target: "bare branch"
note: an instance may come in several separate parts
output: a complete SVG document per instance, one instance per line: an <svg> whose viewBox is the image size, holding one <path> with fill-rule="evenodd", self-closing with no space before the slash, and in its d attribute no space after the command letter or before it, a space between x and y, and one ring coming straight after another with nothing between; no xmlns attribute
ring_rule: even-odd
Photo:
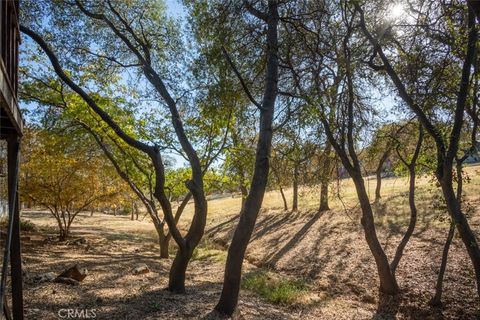
<svg viewBox="0 0 480 320"><path fill-rule="evenodd" d="M264 110L260 103L257 102L252 95L245 82L239 71L233 62L226 49L222 45L222 51L228 63L232 69L239 80L246 94L249 99L258 109L263 110Z"/></svg>

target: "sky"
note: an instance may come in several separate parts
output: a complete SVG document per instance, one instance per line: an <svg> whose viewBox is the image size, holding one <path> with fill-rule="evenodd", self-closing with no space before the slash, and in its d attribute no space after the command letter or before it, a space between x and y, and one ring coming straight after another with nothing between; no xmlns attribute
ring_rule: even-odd
<svg viewBox="0 0 480 320"><path fill-rule="evenodd" d="M183 6L180 2L179 0L165 0L165 2L167 6L167 11L169 15L175 18L179 18L182 19L186 17L186 13Z"/></svg>

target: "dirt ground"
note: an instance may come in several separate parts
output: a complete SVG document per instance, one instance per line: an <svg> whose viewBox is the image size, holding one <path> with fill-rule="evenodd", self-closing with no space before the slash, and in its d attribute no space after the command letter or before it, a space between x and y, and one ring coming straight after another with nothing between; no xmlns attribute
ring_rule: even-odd
<svg viewBox="0 0 480 320"><path fill-rule="evenodd" d="M243 319L480 319L480 302L476 295L473 271L462 242L456 236L451 249L444 287L444 305L440 308L429 307L428 302L432 295L448 224L437 207L432 204L433 188L426 184L420 188L418 197L419 219L417 227L397 271L397 276L402 293L394 298L379 296L374 262L368 250L359 221L358 207L352 202L346 206L335 204L333 210L320 214L307 207L296 213L279 210L271 195L267 195L267 205L271 201L271 207L262 209L249 249L244 275L264 269L281 277L292 277L300 279L307 284L308 291L303 299L291 305L279 305L268 302L253 292L242 289L239 307ZM55 234L54 222L45 211L24 211L21 218L30 220L41 228L23 243L24 261L26 271L25 290L26 319L60 319L59 311L65 309L94 310L97 319L201 319L207 316L217 301L220 293L225 259L225 246L229 243L238 212L232 205L240 199L218 199L209 202L215 213L210 217L204 242L190 265L187 275L187 294L176 295L165 292L171 260L160 260L153 227L146 218L141 221L130 221L129 217L95 213L92 218L86 213L81 215L72 228L72 239L84 237L87 243L71 245L47 240ZM376 221L380 240L390 258L407 227L408 209L403 187L407 182L388 179L384 185L397 185L396 192L388 192L375 208ZM88 277L78 286L36 281L34 277L50 272L59 273L74 263L88 269ZM480 208L479 179L474 178L469 186L468 205L472 208ZM470 220L473 230L480 231L479 209L470 212ZM150 274L132 275L133 268L144 264L150 268ZM221 215L222 201L225 212ZM477 175L473 169L470 175Z"/></svg>
<svg viewBox="0 0 480 320"><path fill-rule="evenodd" d="M24 262L26 269L25 292L26 319L59 319L63 309L78 309L95 310L96 319L198 319L208 314L213 308L221 288L223 264L213 258L201 257L192 262L187 277L187 295L173 295L164 290L167 284L169 267L172 260L158 260L158 250L151 236L138 230L148 230L147 222L131 221L125 216L113 216L97 213L92 218L87 214L80 216L80 223L73 227L73 238L84 237L88 243L71 245L45 241L45 234L31 235L31 241L24 241ZM240 303L243 316L247 319L290 319L281 307L266 303L251 293L244 292ZM88 270L88 275L79 286L71 286L50 282L37 282L34 277L51 272L58 274L68 267L77 263ZM48 214L44 212L25 212L22 216L33 221L47 218ZM113 222L134 227L117 233L103 225ZM136 267L145 264L150 268L150 273L134 276L131 271ZM247 265L247 272L254 267Z"/></svg>

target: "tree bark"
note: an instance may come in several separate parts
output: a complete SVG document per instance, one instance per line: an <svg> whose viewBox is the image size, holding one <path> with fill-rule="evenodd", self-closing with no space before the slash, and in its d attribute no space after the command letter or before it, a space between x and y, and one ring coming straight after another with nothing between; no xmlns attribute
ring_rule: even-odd
<svg viewBox="0 0 480 320"><path fill-rule="evenodd" d="M366 241L373 256L375 261L380 282L380 291L387 294L392 295L398 293L399 289L395 276L392 272L386 255L378 239L374 222L373 212L365 186L359 159L355 149L354 131L355 127L354 108L355 98L349 43L353 30L351 23L348 27L348 31L343 40L343 46L345 70L348 98L346 109L347 118L346 121L346 135L344 131L339 143L332 132L330 124L325 118L321 118L327 137L341 160L343 165L350 175L354 183L358 199L360 203L362 214L361 223L363 227Z"/></svg>
<svg viewBox="0 0 480 320"><path fill-rule="evenodd" d="M186 184L194 199L194 215L189 230L184 238L178 229L172 211L171 204L165 193L165 167L158 146L153 146L136 139L125 132L112 118L109 114L98 105L92 97L88 94L64 72L56 56L50 49L45 41L37 34L24 26L20 26L20 30L37 42L49 58L56 73L72 90L79 94L92 110L111 127L114 132L126 143L149 156L155 169L155 187L154 196L159 201L165 216L165 220L174 239L177 243L179 248L177 254L182 258L187 258L187 263L194 249L200 241L203 235L206 223L207 205L203 187L203 174L201 162L196 152L186 134L177 105L159 74L155 71L151 63L150 51L147 45L141 41L135 44L105 15L92 12L85 8L80 1L74 1L79 9L90 18L103 21L126 46L137 57L144 75L163 99L167 106L170 113L172 126L180 144L188 159L192 172L192 178ZM110 10L118 17L130 33L134 32L125 20L124 21L111 5ZM177 279L174 286L168 286L175 292L184 292L184 283L179 285ZM171 272L171 276L186 269L186 267L177 272ZM178 277L184 281L185 275ZM143 50L139 49L140 45Z"/></svg>
<svg viewBox="0 0 480 320"><path fill-rule="evenodd" d="M293 195L292 208L292 212L294 212L298 211L298 178L299 174L298 169L298 164L296 163L294 164L293 181Z"/></svg>
<svg viewBox="0 0 480 320"><path fill-rule="evenodd" d="M454 237L455 229L455 223L451 219L449 231L447 237L443 250L441 263L437 280L435 288L435 294L433 298L429 301L429 305L438 306L442 304L443 285L444 279L444 275L446 270L448 259L449 250ZM463 190L463 185L462 164L465 159L459 160L457 159L456 169L457 179L457 192L456 197L461 205L462 194Z"/></svg>
<svg viewBox="0 0 480 320"><path fill-rule="evenodd" d="M455 195L453 187L452 175L453 161L458 151L458 146L461 132L464 121L464 113L470 86L470 78L471 68L475 58L477 35L475 14L470 6L468 10L467 28L468 32L468 40L466 44L466 53L463 63L454 116L453 127L450 134L450 140L447 147L443 135L438 129L430 120L422 108L417 104L409 93L387 57L378 41L367 29L363 10L359 4L355 4L356 11L360 12L360 25L366 37L375 49L377 54L382 61L385 72L388 74L398 91L399 95L410 108L417 116L419 120L435 141L437 152L437 179L440 184L447 208L450 215L466 248L475 271L478 295L480 296L480 250L478 242L470 226L466 217L460 208L460 204Z"/></svg>
<svg viewBox="0 0 480 320"><path fill-rule="evenodd" d="M477 293L480 297L480 252L477 240L469 225L468 221L461 209L459 203L456 198L455 193L453 189L451 177L446 179L442 179L441 184L442 191L446 202L449 213L452 218L454 223L471 259L475 271L475 275L477 286Z"/></svg>
<svg viewBox="0 0 480 320"><path fill-rule="evenodd" d="M215 308L217 312L230 316L234 313L237 306L240 287L243 260L247 246L252 234L263 199L267 184L269 168L269 162L273 130L272 126L275 102L278 92L278 37L277 30L279 17L278 12L278 0L268 0L268 13L258 13L258 10L251 8L247 3L247 10L267 23L266 40L266 47L267 58L265 90L260 110L260 130L257 145L254 171L250 190L243 209L240 214L240 219L236 228L228 251L221 297Z"/></svg>
<svg viewBox="0 0 480 320"><path fill-rule="evenodd" d="M239 187L241 192L241 208L242 210L245 204L246 197L248 196L248 191L246 186L242 182Z"/></svg>
<svg viewBox="0 0 480 320"><path fill-rule="evenodd" d="M350 173L354 182L362 211L361 223L364 229L365 234L365 238L375 260L380 282L380 291L387 294L392 295L398 293L399 288L394 274L391 269L384 251L377 237L374 221L372 208L365 187L363 179L359 171L355 173Z"/></svg>
<svg viewBox="0 0 480 320"><path fill-rule="evenodd" d="M441 263L437 280L435 288L435 294L433 298L428 303L433 306L438 306L442 304L443 282L447 264L449 249L453 239L455 231L455 224L451 221L449 230L445 244L443 250Z"/></svg>
<svg viewBox="0 0 480 320"><path fill-rule="evenodd" d="M321 177L320 202L319 211L321 212L325 211L330 210L329 206L328 191L330 179L331 164L331 160L330 158L332 150L332 144L327 140L323 155L324 158L323 163L323 169Z"/></svg>
<svg viewBox="0 0 480 320"><path fill-rule="evenodd" d="M376 181L375 198L375 202L379 201L381 197L381 190L382 176L383 166L388 157L390 153L390 149L386 150L388 151L385 151L380 160L376 170Z"/></svg>
<svg viewBox="0 0 480 320"><path fill-rule="evenodd" d="M279 190L282 198L284 209L284 211L288 211L288 205L287 200L282 187L283 186L279 185Z"/></svg>
<svg viewBox="0 0 480 320"><path fill-rule="evenodd" d="M163 259L168 259L169 257L169 247L170 237L167 237L163 229L163 224L161 227L161 231L157 230L158 237L160 250L160 258Z"/></svg>
<svg viewBox="0 0 480 320"><path fill-rule="evenodd" d="M415 202L416 174L416 168L417 160L419 156L423 140L423 129L421 125L419 125L419 135L414 153L412 157L412 160L408 163L398 154L402 162L408 167L409 175L409 196L410 218L409 225L406 232L397 248L394 258L390 264L392 271L393 275L395 275L398 265L403 255L403 252L413 233L416 225L417 217L417 210Z"/></svg>
<svg viewBox="0 0 480 320"><path fill-rule="evenodd" d="M283 203L284 211L288 211L288 205L287 201L282 185L281 181L280 176L276 168L273 165L271 166L272 172L278 184L279 189L282 199Z"/></svg>
<svg viewBox="0 0 480 320"><path fill-rule="evenodd" d="M169 277L168 291L179 294L185 293L185 284L186 270L193 253L193 249L185 249L181 250L178 250L173 262L170 270Z"/></svg>

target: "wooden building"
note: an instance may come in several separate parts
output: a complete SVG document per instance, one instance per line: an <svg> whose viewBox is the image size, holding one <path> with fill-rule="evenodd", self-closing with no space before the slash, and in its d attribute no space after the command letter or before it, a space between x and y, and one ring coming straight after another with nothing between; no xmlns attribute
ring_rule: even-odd
<svg viewBox="0 0 480 320"><path fill-rule="evenodd" d="M6 221L6 226L2 231L2 258L0 290L0 308L4 319L23 320L22 277L20 235L18 187L19 148L23 127L23 121L17 101L18 75L18 51L20 36L18 16L19 0L0 0L0 134L0 186L4 192L0 193L1 201L0 209L4 207L4 217ZM11 295L11 300L6 298Z"/></svg>

